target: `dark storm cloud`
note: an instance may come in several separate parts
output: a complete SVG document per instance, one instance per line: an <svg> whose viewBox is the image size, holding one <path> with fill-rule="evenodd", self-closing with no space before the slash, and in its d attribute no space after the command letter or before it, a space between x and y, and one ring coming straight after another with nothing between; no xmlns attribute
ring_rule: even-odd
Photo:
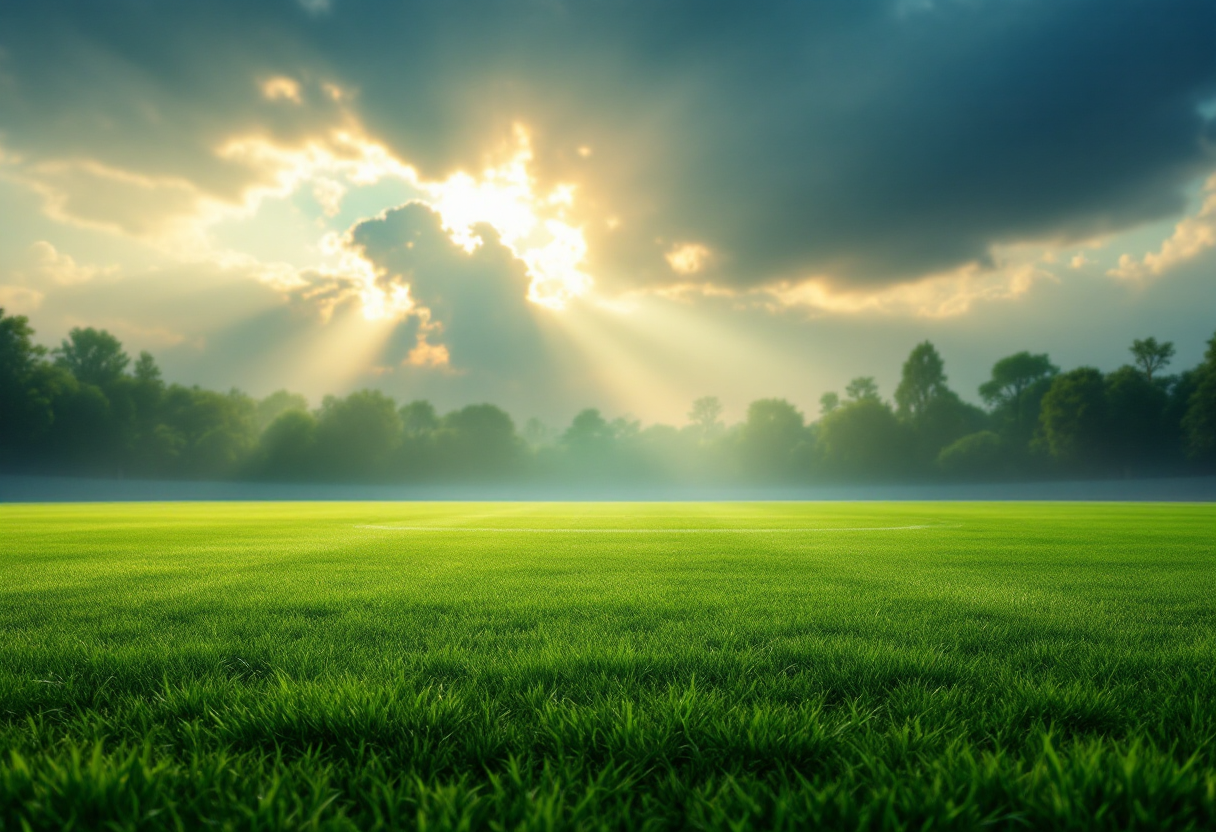
<svg viewBox="0 0 1216 832"><path fill-rule="evenodd" d="M609 286L680 280L662 257L676 242L702 242L717 255L694 278L744 285L821 273L853 285L884 284L986 258L991 245L1033 238L1079 238L1178 213L1182 187L1213 165L1212 126L1199 116L1199 105L1216 94L1216 4L1208 0L1000 0L917 4L855 0L828 3L468 1L392 3L333 0L328 11L286 0L276 3L10 3L1 12L0 142L20 153L92 153L125 165L237 184L239 176L210 152L220 136L254 128L303 131L320 116L310 107L269 126L250 78L283 72L313 84L328 78L358 90L355 107L364 123L428 176L476 166L516 119L533 128L537 170L544 180L581 182L577 207L591 246L588 271Z"/></svg>
<svg viewBox="0 0 1216 832"><path fill-rule="evenodd" d="M291 18L290 7L264 8L255 3L231 5L201 3L99 2L51 2L3 4L0 11L0 72L7 70L9 83L0 85L0 144L32 160L90 158L118 168L153 176L183 176L209 192L233 198L250 173L218 157L213 150L235 131L254 129L276 136L300 135L314 127L323 113L295 108L267 108L254 79L320 64L319 59L283 21Z"/></svg>
<svg viewBox="0 0 1216 832"><path fill-rule="evenodd" d="M434 212L415 201L358 224L349 232L353 246L381 272L384 283L409 284L411 299L430 310L430 324L437 326L427 342L447 347L453 369L460 371L475 370L491 374L534 370L548 359L536 318L537 311L526 299L529 281L525 267L498 239L492 228L477 225L474 230L483 242L471 253L453 243Z"/></svg>

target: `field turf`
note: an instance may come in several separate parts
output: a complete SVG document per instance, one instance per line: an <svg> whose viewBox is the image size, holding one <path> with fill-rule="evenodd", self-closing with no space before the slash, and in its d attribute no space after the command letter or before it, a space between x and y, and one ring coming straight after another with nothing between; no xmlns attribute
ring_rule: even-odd
<svg viewBox="0 0 1216 832"><path fill-rule="evenodd" d="M0 829L808 829L1216 829L1216 506L1153 504L237 504L0 505Z"/></svg>

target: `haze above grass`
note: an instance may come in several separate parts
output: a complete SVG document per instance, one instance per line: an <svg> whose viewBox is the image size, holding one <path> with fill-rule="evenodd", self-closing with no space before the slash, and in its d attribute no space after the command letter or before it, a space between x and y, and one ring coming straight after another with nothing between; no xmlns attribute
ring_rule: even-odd
<svg viewBox="0 0 1216 832"><path fill-rule="evenodd" d="M385 503L204 504L0 505L5 542L0 564L0 748L0 826L115 828L454 828L497 821L505 828L722 828L739 823L794 829L816 822L853 828L974 828L1204 828L1216 823L1216 506L1165 504L407 504Z"/></svg>

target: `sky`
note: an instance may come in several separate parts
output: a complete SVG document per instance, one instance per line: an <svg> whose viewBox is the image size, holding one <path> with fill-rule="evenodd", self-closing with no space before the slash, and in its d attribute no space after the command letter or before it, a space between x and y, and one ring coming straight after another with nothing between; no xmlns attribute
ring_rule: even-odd
<svg viewBox="0 0 1216 832"><path fill-rule="evenodd" d="M263 396L282 387L320 399L366 387L448 408L489 400L516 417L562 424L584 406L652 422L682 423L695 397L718 395L732 421L757 397L786 397L813 419L820 394L870 374L890 397L906 354L926 338L940 349L952 387L972 401L995 360L1022 349L1049 353L1058 366L1119 367L1133 338L1173 340L1178 370L1196 364L1216 329L1216 3L1205 0L852 0L754 3L671 0L175 0L44 0L0 5L0 308L29 317L41 342L54 345L76 326L102 327L157 358L168 380Z"/></svg>

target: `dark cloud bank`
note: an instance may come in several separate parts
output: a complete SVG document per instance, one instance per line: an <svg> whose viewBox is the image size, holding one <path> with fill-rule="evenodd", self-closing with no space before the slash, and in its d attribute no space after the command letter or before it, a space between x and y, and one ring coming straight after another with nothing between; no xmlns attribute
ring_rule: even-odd
<svg viewBox="0 0 1216 832"><path fill-rule="evenodd" d="M320 12L293 2L128 2L7 4L0 12L0 108L5 147L20 153L89 154L133 167L205 178L216 188L233 187L211 152L215 139L263 119L251 78L284 72L311 85L328 78L357 91L355 109L372 132L431 177L478 164L517 118L532 127L541 179L582 181L581 211L591 245L591 272L606 286L674 280L662 254L677 242L700 241L718 255L697 278L741 286L820 273L854 285L881 285L987 258L991 246L1031 238L1078 239L1179 213L1184 187L1213 166L1213 126L1200 115L1201 105L1216 96L1216 5L1208 0L1121 2L1074 0L787 3L687 2L368 2L337 0ZM324 112L308 110L276 129L302 131ZM591 219L620 218L616 231Z"/></svg>

